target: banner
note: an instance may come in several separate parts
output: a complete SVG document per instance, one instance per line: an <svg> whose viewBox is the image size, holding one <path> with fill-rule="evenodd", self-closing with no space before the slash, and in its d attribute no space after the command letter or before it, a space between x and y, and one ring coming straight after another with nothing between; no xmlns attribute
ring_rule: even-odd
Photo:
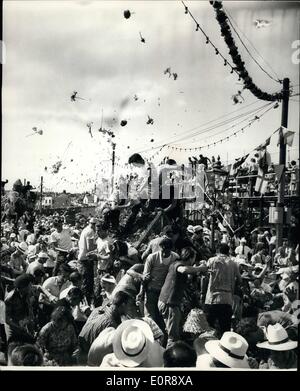
<svg viewBox="0 0 300 391"><path fill-rule="evenodd" d="M280 144L281 137L283 137L284 141L284 143L291 147L293 145L293 141L295 132L291 131L286 128L282 126L279 129L279 136L277 146L281 145Z"/></svg>
<svg viewBox="0 0 300 391"><path fill-rule="evenodd" d="M260 167L258 170L258 174L255 185L255 191L260 193L263 194L265 193L267 189L268 181L265 177L266 174L265 173Z"/></svg>
<svg viewBox="0 0 300 391"><path fill-rule="evenodd" d="M274 165L274 169L278 182L280 182L284 167L284 165L281 165L277 164L279 165Z"/></svg>

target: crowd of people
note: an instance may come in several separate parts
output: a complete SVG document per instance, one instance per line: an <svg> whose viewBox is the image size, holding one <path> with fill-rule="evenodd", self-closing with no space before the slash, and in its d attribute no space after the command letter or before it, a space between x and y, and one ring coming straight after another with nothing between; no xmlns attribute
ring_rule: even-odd
<svg viewBox="0 0 300 391"><path fill-rule="evenodd" d="M294 235L283 240L282 246L276 247L276 230L272 227L253 227L234 232L224 227L221 221L212 217L214 209L204 208L202 220L192 224L181 216L182 205L178 200L157 198L153 206L145 201L133 202L121 201L114 195L111 201L103 206L94 217L78 217L71 225L64 215L57 213L47 216L27 212L17 220L8 217L2 220L1 231L0 339L1 364L11 366L97 366L102 368L171 367L192 367L204 370L216 368L257 369L291 369L297 367L298 318L298 238ZM142 230L137 237L131 235L138 221L143 221L144 231L148 231L152 216L159 212L165 216L167 223L161 225L159 232L153 228L141 241ZM125 209L131 211L122 227L120 216Z"/></svg>

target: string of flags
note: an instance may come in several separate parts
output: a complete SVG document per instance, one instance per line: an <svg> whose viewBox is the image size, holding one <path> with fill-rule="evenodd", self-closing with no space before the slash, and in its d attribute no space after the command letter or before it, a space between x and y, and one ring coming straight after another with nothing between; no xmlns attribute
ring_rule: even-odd
<svg viewBox="0 0 300 391"><path fill-rule="evenodd" d="M166 147L169 149L177 151L200 151L205 148L214 147L219 144L229 141L230 138L235 137L241 132L244 132L245 129L251 126L252 126L253 123L257 121L270 110L275 107L275 105L271 105L273 106L269 107L259 116L256 115L253 119L251 119L247 125L245 125L241 128L240 129L233 132L229 135L225 137L211 143L197 147L191 148L189 148L181 146L173 146L166 144L162 146L160 150L150 157L149 160L151 160L160 153L161 150ZM226 130L228 130L236 126L236 124L231 126L231 127ZM242 122L245 120L241 121Z"/></svg>
<svg viewBox="0 0 300 391"><path fill-rule="evenodd" d="M185 9L185 14L189 14L191 18L192 18L196 25L196 32L200 30L206 39L206 41L205 43L210 45L214 48L215 52L215 54L221 57L224 62L224 66L229 66L231 69L230 73L233 74L234 72L238 74L237 70L229 61L219 50L216 46L210 39L209 37L202 28L198 22L183 1L182 2L182 3Z"/></svg>
<svg viewBox="0 0 300 391"><path fill-rule="evenodd" d="M293 144L293 143L295 132L291 131L286 128L282 126L279 129L279 136L277 146L279 146L281 138L283 137L284 144L288 145L290 148Z"/></svg>

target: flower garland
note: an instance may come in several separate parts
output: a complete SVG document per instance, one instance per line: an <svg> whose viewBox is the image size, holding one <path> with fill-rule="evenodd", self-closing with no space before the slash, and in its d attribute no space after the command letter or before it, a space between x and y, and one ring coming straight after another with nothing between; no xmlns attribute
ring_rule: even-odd
<svg viewBox="0 0 300 391"><path fill-rule="evenodd" d="M222 2L218 1L210 1L216 13L216 18L221 28L221 33L229 49L229 53L235 65L235 69L238 73L240 77L244 82L244 88L249 89L253 95L262 100L271 101L279 101L283 98L282 92L271 94L263 91L257 87L248 73L245 67L245 63L243 62L236 45L232 35L230 26L228 23L228 18L223 8Z"/></svg>

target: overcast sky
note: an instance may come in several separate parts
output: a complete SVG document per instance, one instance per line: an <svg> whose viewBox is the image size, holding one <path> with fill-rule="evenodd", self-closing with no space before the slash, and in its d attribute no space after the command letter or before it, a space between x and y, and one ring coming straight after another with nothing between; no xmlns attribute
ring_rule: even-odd
<svg viewBox="0 0 300 391"><path fill-rule="evenodd" d="M203 133L203 124L238 110L233 116L262 106L268 102L258 100L248 91L242 92L243 104L233 105L232 97L242 86L210 45L205 45L205 39L196 27L190 16L185 14L183 5L178 1L82 1L4 1L3 24L3 38L6 49L6 62L3 67L2 178L9 180L8 189L17 178L30 180L33 185L38 185L40 176L43 175L46 188L71 191L91 190L94 179L109 174L109 160L111 156L111 147L106 138L96 130L100 127L102 109L104 114L103 127L115 131L117 147L116 153L119 164L124 163L132 153L147 150L141 154L147 158L157 151L154 147L171 141L180 148L196 147L220 140L247 123L228 129L232 124ZM295 93L299 93L299 65L292 63L292 43L299 38L300 5L283 2L224 2L225 10L229 11L249 49L271 75L281 78L290 77ZM200 152L209 156L220 154L224 162L231 161L252 150L280 126L281 111L280 107L269 111L260 121L228 141ZM186 3L210 39L229 60L230 58L212 7L208 2L191 1ZM281 86L260 70L235 37L248 72L260 88L271 93L279 91ZM289 114L289 129L297 132L290 154L290 158L298 158L299 128L299 96L290 101ZM164 150L154 159L157 163L165 156L172 157L184 164L191 152ZM273 137L269 150L275 163L278 158L277 137ZM60 159L64 161L58 174L51 174L51 166ZM257 19L270 21L266 27L257 28L254 23ZM167 67L179 75L177 80L163 73ZM75 89L84 100L71 101L70 96ZM43 130L43 135L26 136L33 132L32 126ZM133 13L129 19L124 19L123 12L127 9ZM93 121L91 138L86 123ZM154 125L146 124L148 115L154 119ZM120 120L128 120L126 127L120 127ZM263 63L251 43L268 64ZM193 137L187 136L197 131L202 133ZM141 43L140 32L146 41ZM133 100L136 93L138 100Z"/></svg>

